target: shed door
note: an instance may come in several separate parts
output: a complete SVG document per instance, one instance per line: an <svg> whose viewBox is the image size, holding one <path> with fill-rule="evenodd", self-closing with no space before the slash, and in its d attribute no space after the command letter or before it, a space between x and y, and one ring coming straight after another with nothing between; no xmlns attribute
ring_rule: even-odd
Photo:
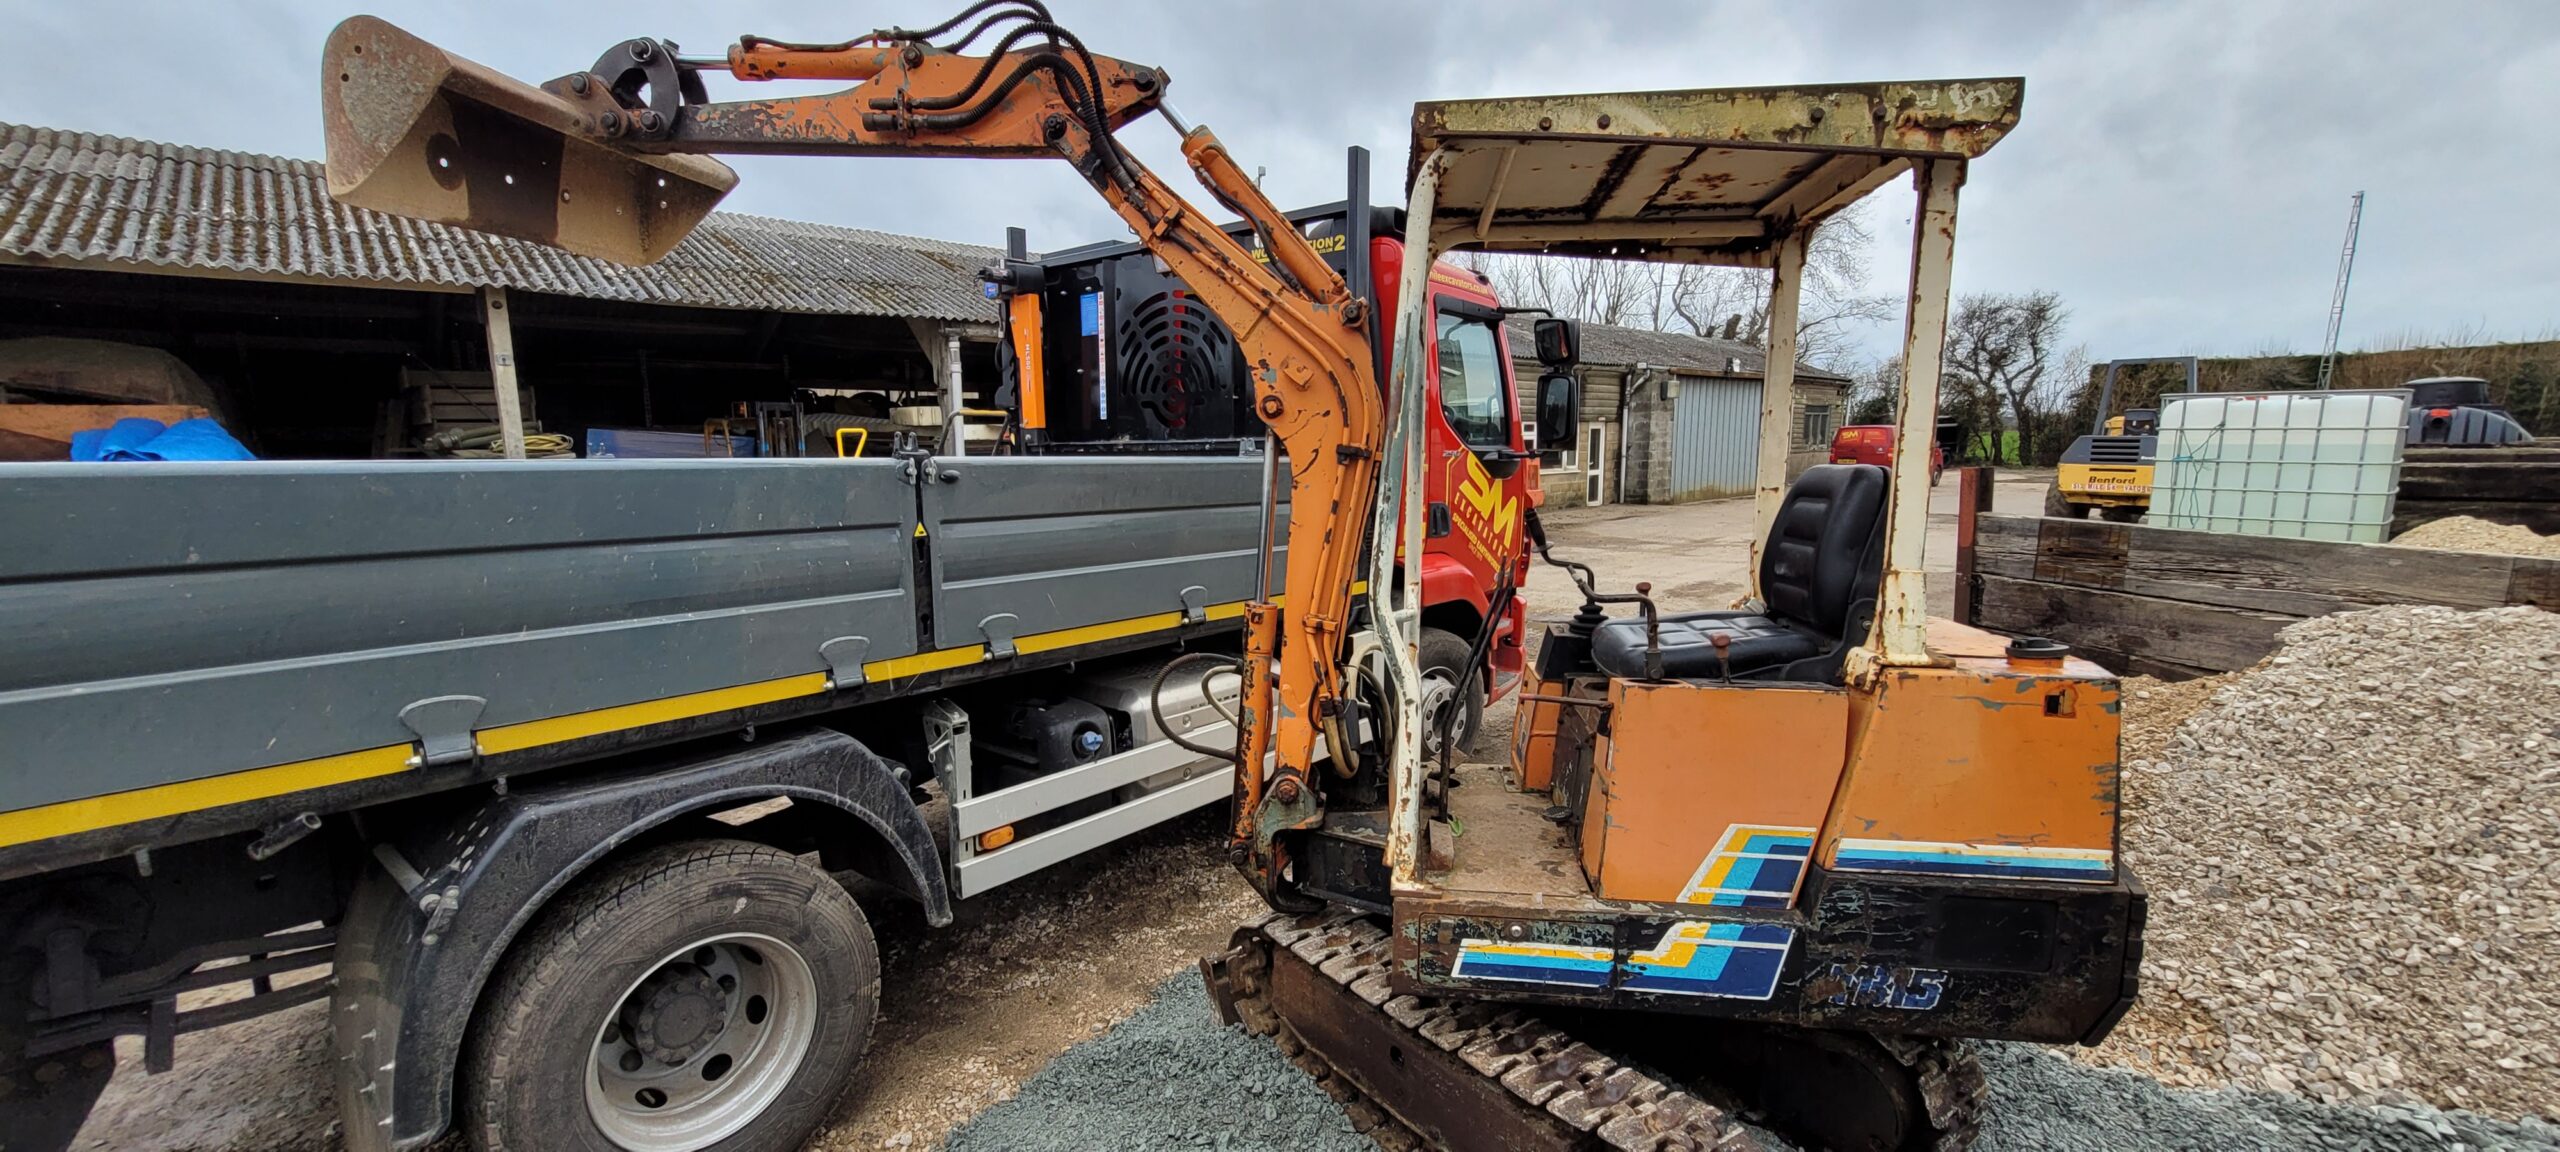
<svg viewBox="0 0 2560 1152"><path fill-rule="evenodd" d="M1754 380L1684 377L1673 405L1672 499L1676 501L1708 499L1748 495L1754 490L1761 384Z"/></svg>
<svg viewBox="0 0 2560 1152"><path fill-rule="evenodd" d="M1585 504L1599 505L1607 502L1605 480L1608 474L1606 467L1604 425L1599 423L1585 425L1583 433L1583 449L1581 457L1585 481Z"/></svg>

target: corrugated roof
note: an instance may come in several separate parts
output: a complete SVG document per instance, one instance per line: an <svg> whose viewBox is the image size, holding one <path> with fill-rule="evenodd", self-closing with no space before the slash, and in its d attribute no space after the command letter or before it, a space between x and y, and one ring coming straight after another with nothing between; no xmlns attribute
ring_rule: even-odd
<svg viewBox="0 0 2560 1152"><path fill-rule="evenodd" d="M1759 377L1765 372L1765 351L1757 345L1702 336L1585 322L1581 325L1584 345L1582 359L1587 364L1618 366L1644 365L1699 374ZM1535 359L1534 339L1529 324L1517 323L1505 325L1511 356L1522 361ZM1846 382L1846 376L1799 362L1798 379Z"/></svg>
<svg viewBox="0 0 2560 1152"><path fill-rule="evenodd" d="M975 272L1001 255L993 248L731 213L716 213L664 259L647 267L625 267L521 241L348 207L329 199L321 163L0 123L0 260L146 272L205 273L414 288L501 287L605 300L706 307L974 321L994 319Z"/></svg>

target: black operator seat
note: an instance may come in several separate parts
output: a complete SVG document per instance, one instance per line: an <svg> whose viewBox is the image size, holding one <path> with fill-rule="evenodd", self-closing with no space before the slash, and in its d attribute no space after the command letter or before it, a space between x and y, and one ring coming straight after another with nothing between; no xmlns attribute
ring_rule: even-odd
<svg viewBox="0 0 2560 1152"><path fill-rule="evenodd" d="M1722 675L1712 637L1727 637L1730 672L1736 679L1836 681L1846 654L1869 631L1881 577L1889 473L1884 467L1866 464L1825 464L1808 468L1787 491L1762 554L1760 587L1768 612L1709 611L1665 616L1660 621L1661 676L1668 679L1715 679ZM1620 678L1640 679L1646 675L1647 626L1640 617L1615 619L1599 627L1592 638L1592 659L1601 671Z"/></svg>

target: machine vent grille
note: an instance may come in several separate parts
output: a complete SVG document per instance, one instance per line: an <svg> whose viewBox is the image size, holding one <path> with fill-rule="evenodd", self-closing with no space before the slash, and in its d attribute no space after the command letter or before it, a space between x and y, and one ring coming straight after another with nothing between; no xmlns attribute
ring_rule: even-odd
<svg viewBox="0 0 2560 1152"><path fill-rule="evenodd" d="M2092 438L2090 453L2091 463L2112 463L2131 464L2144 462L2145 457L2141 436L2100 436Z"/></svg>
<svg viewBox="0 0 2560 1152"><path fill-rule="evenodd" d="M1132 308L1121 309L1114 333L1123 394L1154 422L1177 437L1187 430L1196 411L1227 396L1234 371L1235 341L1226 327L1189 293L1177 290L1155 293Z"/></svg>

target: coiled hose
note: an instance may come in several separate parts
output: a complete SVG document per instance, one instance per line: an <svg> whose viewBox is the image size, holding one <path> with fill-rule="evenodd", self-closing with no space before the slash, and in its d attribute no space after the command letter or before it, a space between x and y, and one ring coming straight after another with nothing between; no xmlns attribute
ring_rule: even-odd
<svg viewBox="0 0 2560 1152"><path fill-rule="evenodd" d="M1167 738L1180 747L1196 754L1213 757L1240 764L1240 752L1234 747L1222 749L1193 743L1175 730L1165 713L1161 700L1162 689L1177 670L1197 664L1211 664L1196 682L1208 707L1235 729L1240 740L1243 726L1238 715L1225 710L1208 684L1210 678L1223 673L1243 678L1243 660L1237 657L1207 652L1192 652L1178 655L1161 669L1150 686L1149 703L1157 722L1162 727Z"/></svg>
<svg viewBox="0 0 2560 1152"><path fill-rule="evenodd" d="M423 447L431 454L468 458L494 458L503 456L502 433L498 425L476 425L442 430L427 438ZM528 433L523 437L527 458L574 455L576 445L568 435L554 433Z"/></svg>

